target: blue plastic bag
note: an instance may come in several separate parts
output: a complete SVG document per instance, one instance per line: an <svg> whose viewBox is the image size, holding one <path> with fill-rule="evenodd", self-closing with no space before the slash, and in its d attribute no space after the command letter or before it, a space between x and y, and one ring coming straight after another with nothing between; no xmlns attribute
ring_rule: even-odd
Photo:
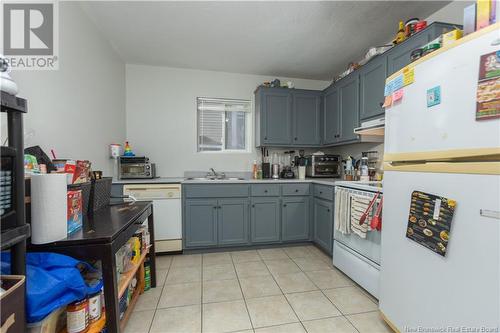
<svg viewBox="0 0 500 333"><path fill-rule="evenodd" d="M26 258L26 303L27 319L28 323L38 322L44 318L53 311L61 307L83 298L89 293L94 293L98 286L87 286L77 266L82 264L86 269L93 270L91 266L84 262L79 261L71 257L54 253L37 252L39 253L27 253ZM9 274L10 270L10 253L2 253L1 260L1 270L3 274ZM102 287L102 282L97 285Z"/></svg>

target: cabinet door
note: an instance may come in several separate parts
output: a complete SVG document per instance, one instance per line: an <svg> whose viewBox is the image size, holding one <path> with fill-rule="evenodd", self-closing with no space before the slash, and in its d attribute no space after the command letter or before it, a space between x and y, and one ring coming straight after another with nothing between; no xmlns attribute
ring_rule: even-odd
<svg viewBox="0 0 500 333"><path fill-rule="evenodd" d="M340 135L338 138L338 142L353 141L359 137L354 132L354 128L359 127L359 77L357 73L354 73L339 82L338 88L340 111Z"/></svg>
<svg viewBox="0 0 500 333"><path fill-rule="evenodd" d="M384 56L379 56L370 61L367 65L363 66L359 72L360 86L360 119L363 120L375 117L384 113L384 109L382 107L384 99L384 93L385 81L387 73L387 58Z"/></svg>
<svg viewBox="0 0 500 333"><path fill-rule="evenodd" d="M261 243L280 242L280 199L276 197L277 198L253 198L251 206L251 239L252 243Z"/></svg>
<svg viewBox="0 0 500 333"><path fill-rule="evenodd" d="M315 92L293 92L293 138L292 145L319 145L321 141L320 134L320 115L321 99L319 94Z"/></svg>
<svg viewBox="0 0 500 333"><path fill-rule="evenodd" d="M185 201L185 243L186 247L213 246L217 246L217 201L215 200L190 199Z"/></svg>
<svg viewBox="0 0 500 333"><path fill-rule="evenodd" d="M333 203L325 200L314 198L314 242L324 249L326 251L331 254L332 252L332 244L333 236L332 232L333 228Z"/></svg>
<svg viewBox="0 0 500 333"><path fill-rule="evenodd" d="M222 199L218 201L218 245L243 244L248 244L248 199Z"/></svg>
<svg viewBox="0 0 500 333"><path fill-rule="evenodd" d="M324 119L323 138L323 144L331 144L337 142L337 138L340 133L339 124L339 106L338 91L336 87L332 86L325 91L323 102L323 107L324 111L323 115Z"/></svg>
<svg viewBox="0 0 500 333"><path fill-rule="evenodd" d="M263 145L276 144L291 144L291 108L292 100L290 91L277 89L272 89L270 90L263 90L262 102L261 129L263 132L262 143Z"/></svg>
<svg viewBox="0 0 500 333"><path fill-rule="evenodd" d="M309 240L309 197L295 197L293 198L284 198L282 208L282 241L305 240Z"/></svg>
<svg viewBox="0 0 500 333"><path fill-rule="evenodd" d="M396 46L388 52L387 56L388 62L388 76L396 72L404 67L410 63L410 55L413 50L422 46L430 41L430 34L426 30L412 37L401 44Z"/></svg>

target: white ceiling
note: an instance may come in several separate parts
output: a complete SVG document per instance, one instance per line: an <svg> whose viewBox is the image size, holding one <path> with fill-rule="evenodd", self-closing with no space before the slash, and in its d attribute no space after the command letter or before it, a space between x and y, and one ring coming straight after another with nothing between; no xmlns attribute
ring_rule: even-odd
<svg viewBox="0 0 500 333"><path fill-rule="evenodd" d="M397 29L398 21L414 17L425 18L445 5L450 1L407 1L263 2L219 2L98 1L81 3L87 13L109 40L126 63L210 70L230 72L328 80L343 71L349 62L361 59L368 47L383 44L391 40Z"/></svg>

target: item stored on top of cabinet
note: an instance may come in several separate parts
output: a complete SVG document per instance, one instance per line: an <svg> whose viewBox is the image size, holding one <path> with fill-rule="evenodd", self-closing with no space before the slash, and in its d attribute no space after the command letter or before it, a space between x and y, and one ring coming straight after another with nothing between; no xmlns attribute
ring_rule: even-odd
<svg viewBox="0 0 500 333"><path fill-rule="evenodd" d="M406 38L405 29L403 21L400 21L397 33L393 41L393 44L399 44L403 42Z"/></svg>
<svg viewBox="0 0 500 333"><path fill-rule="evenodd" d="M418 48L414 50L413 50L410 55L411 62L413 62L417 60L423 55L423 51L422 48Z"/></svg>
<svg viewBox="0 0 500 333"><path fill-rule="evenodd" d="M445 257L450 234L450 230L454 212L457 201L443 197L418 191L412 191L410 207L406 237Z"/></svg>
<svg viewBox="0 0 500 333"><path fill-rule="evenodd" d="M415 33L418 32L419 32L423 30L427 27L427 21L423 20L424 21L420 21L415 24Z"/></svg>
<svg viewBox="0 0 500 333"><path fill-rule="evenodd" d="M415 32L416 28L416 24L420 21L419 20L418 18L414 18L407 20L405 23L405 34L406 38L408 38L412 36Z"/></svg>
<svg viewBox="0 0 500 333"><path fill-rule="evenodd" d="M453 30L444 34L443 35L442 41L443 47L451 45L456 41L462 38L463 32L462 34L462 30L458 29L454 29L456 30Z"/></svg>
<svg viewBox="0 0 500 333"><path fill-rule="evenodd" d="M311 177L336 178L341 177L342 163L342 159L340 155L325 154L321 155L313 155L306 156L306 176Z"/></svg>
<svg viewBox="0 0 500 333"><path fill-rule="evenodd" d="M500 50L480 56L480 63L478 84L476 102L476 120L482 120L498 118L500 117Z"/></svg>
<svg viewBox="0 0 500 333"><path fill-rule="evenodd" d="M155 164L150 162L148 158L143 156L141 157L120 156L118 159L118 167L119 179L151 179L156 177L156 168Z"/></svg>

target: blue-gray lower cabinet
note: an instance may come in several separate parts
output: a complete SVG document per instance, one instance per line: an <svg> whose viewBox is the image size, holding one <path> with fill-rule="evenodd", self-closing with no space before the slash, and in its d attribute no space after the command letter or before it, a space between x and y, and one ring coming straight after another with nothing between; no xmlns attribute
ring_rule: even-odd
<svg viewBox="0 0 500 333"><path fill-rule="evenodd" d="M268 198L262 197L257 198L252 198L251 203L251 243L266 243L279 242L280 240L281 210L279 197L272 197Z"/></svg>
<svg viewBox="0 0 500 333"><path fill-rule="evenodd" d="M310 218L309 208L310 196L299 196L295 197L284 197L282 205L282 241L290 241L309 240L309 230Z"/></svg>
<svg viewBox="0 0 500 333"><path fill-rule="evenodd" d="M217 225L218 205L217 200L191 199L185 201L185 247L204 247L217 246Z"/></svg>
<svg viewBox="0 0 500 333"><path fill-rule="evenodd" d="M218 245L239 245L248 244L249 240L248 236L249 232L248 228L249 214L248 216L249 204L248 199L220 199L218 202Z"/></svg>
<svg viewBox="0 0 500 333"><path fill-rule="evenodd" d="M314 242L325 250L327 253L332 254L333 246L332 241L333 243L333 202L317 198L314 198Z"/></svg>

